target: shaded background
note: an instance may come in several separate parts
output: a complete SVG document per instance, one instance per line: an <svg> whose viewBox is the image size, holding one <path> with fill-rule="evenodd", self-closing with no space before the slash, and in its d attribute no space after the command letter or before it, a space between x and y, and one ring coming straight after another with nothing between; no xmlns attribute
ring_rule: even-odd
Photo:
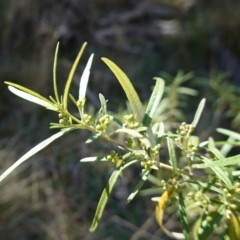
<svg viewBox="0 0 240 240"><path fill-rule="evenodd" d="M179 0L170 1L164 0L117 0L113 1L101 0L37 0L33 1L27 0L0 0L0 94L1 98L0 111L0 172L4 170L29 149L52 134L48 127L50 122L57 121L57 117L41 108L16 97L9 92L3 82L7 80L26 86L46 96L52 94L52 73L53 59L56 43L60 42L58 69L59 88L62 90L72 63L83 42L87 41L88 45L75 77L72 89L73 94L77 94L78 80L90 53L95 53L88 95L89 102L96 110L99 104L97 97L100 92L110 100L110 110L117 111L119 105L125 106L125 96L112 74L99 58L106 57L118 64L132 81L143 101L148 99L153 81L152 76L166 76L170 82L180 69L185 73L193 72L194 76L188 85L199 90L199 98L190 103L185 109L186 117L190 117L201 97L207 97L208 102L201 129L211 126L207 131L201 133L203 137L213 133L215 126L227 126L239 131L238 120L239 107L236 100L239 95L240 75L239 69L240 47L240 13L240 2L236 0L209 1ZM59 239L63 240L88 239L159 239L162 233L158 229L152 215L154 204L147 199L139 198L125 206L125 199L139 177L138 172L126 172L126 179L121 179L108 205L98 232L91 235L88 231L100 194L111 172L109 165L80 164L79 160L85 156L105 155L112 147L98 142L94 146L83 144L89 133L84 132L72 133L57 141L24 164L0 185L1 196L0 201L0 233L1 239ZM173 229L179 230L179 225L174 226L174 216L170 224Z"/></svg>

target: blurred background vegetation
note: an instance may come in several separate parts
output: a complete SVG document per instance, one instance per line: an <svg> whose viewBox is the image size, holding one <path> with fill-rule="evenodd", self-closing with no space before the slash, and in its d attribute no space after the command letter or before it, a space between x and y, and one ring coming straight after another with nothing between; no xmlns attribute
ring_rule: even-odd
<svg viewBox="0 0 240 240"><path fill-rule="evenodd" d="M83 42L88 41L88 46L73 83L72 93L76 94L80 77L89 54L94 52L95 56L88 94L90 109L97 110L99 103L97 97L100 92L109 100L110 110L114 112L124 109L126 100L123 92L112 74L101 61L100 57L107 57L119 65L132 81L143 101L149 98L154 76L162 76L167 80L169 99L168 112L164 120L175 123L191 118L201 97L207 97L207 106L197 133L204 139L213 134L216 126L230 127L239 132L239 126L240 46L240 13L240 2L236 0L209 1L205 0L114 0L57 0L0 0L0 95L1 99L0 110L0 172L4 171L9 166L19 157L39 142L54 133L48 129L49 123L57 120L56 116L46 110L13 96L2 82L7 80L23 85L46 96L52 94L52 73L53 59L56 43L60 42L58 70L58 80L60 89L62 89L73 61ZM0 201L0 239L38 240L113 239L161 239L162 233L155 223L153 215L154 205L149 199L138 198L128 205L124 203L127 195L139 178L138 171L125 173L125 178L119 182L105 212L103 220L97 232L92 235L88 231L100 195L112 170L109 165L80 164L79 160L85 156L105 155L112 147L98 142L94 145L85 145L84 141L89 136L87 132L75 132L58 140L24 164L0 185L1 196ZM185 85L199 91L198 97L179 98L174 96L174 80L181 78L190 72L190 80ZM175 217L169 212L169 227L179 231L179 225L175 225Z"/></svg>

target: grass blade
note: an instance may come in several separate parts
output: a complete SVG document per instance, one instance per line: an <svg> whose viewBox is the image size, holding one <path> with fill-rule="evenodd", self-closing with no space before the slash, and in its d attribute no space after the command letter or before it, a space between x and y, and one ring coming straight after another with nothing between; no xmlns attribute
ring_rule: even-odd
<svg viewBox="0 0 240 240"><path fill-rule="evenodd" d="M69 92L70 86L75 72L78 64L85 48L87 44L88 43L84 43L75 60L70 72L64 89L63 100L63 108L66 109L67 109L67 103Z"/></svg>
<svg viewBox="0 0 240 240"><path fill-rule="evenodd" d="M62 136L66 133L72 130L72 129L67 128L69 129L65 129L53 135L40 143L34 147L29 151L25 154L19 159L10 167L4 172L1 174L0 178L0 182L5 178L20 165L25 161L27 160L38 152L44 148L52 142L58 138Z"/></svg>
<svg viewBox="0 0 240 240"><path fill-rule="evenodd" d="M200 101L202 102L200 102L194 117L192 124L194 128L196 127L198 123L202 113L205 105L206 100L205 98Z"/></svg>

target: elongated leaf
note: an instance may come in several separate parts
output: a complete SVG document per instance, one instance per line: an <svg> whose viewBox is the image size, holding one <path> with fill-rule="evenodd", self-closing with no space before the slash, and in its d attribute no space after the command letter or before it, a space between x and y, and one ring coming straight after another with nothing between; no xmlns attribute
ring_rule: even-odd
<svg viewBox="0 0 240 240"><path fill-rule="evenodd" d="M160 144L165 133L164 130L164 124L165 123L161 122L159 124L159 129L157 139L157 143Z"/></svg>
<svg viewBox="0 0 240 240"><path fill-rule="evenodd" d="M37 93L29 89L17 84L6 81L4 83L15 88L22 90L22 91L34 96L37 98L42 99L44 101L50 103L48 104L52 104L52 102L48 99Z"/></svg>
<svg viewBox="0 0 240 240"><path fill-rule="evenodd" d="M124 128L120 128L122 129L118 129L114 132L117 133L126 133L132 136L133 137L139 138L143 138L143 135L141 134L137 131L130 129Z"/></svg>
<svg viewBox="0 0 240 240"><path fill-rule="evenodd" d="M142 105L138 96L135 90L130 81L124 72L114 63L110 60L106 58L102 58L102 59L108 67L109 67L116 77L121 85L128 99L133 112L136 114L138 122L142 122L143 118L144 112Z"/></svg>
<svg viewBox="0 0 240 240"><path fill-rule="evenodd" d="M63 100L63 105L64 109L67 109L67 103L69 92L70 86L75 72L78 64L85 48L87 44L88 43L84 43L75 60L70 72L64 89Z"/></svg>
<svg viewBox="0 0 240 240"><path fill-rule="evenodd" d="M20 97L29 101L37 104L47 108L48 109L53 111L57 111L57 109L54 105L54 104L48 101L46 101L42 99L25 92L18 89L14 87L10 86L8 86L8 88L11 92Z"/></svg>
<svg viewBox="0 0 240 240"><path fill-rule="evenodd" d="M107 102L105 98L102 94L99 94L100 103L101 103L102 114L105 115L107 114Z"/></svg>
<svg viewBox="0 0 240 240"><path fill-rule="evenodd" d="M206 98L202 99L198 107L193 120L192 124L194 128L196 127L198 123L200 118L205 105L206 99L204 99Z"/></svg>
<svg viewBox="0 0 240 240"><path fill-rule="evenodd" d="M170 158L170 162L173 168L173 172L176 173L177 173L177 161L176 156L174 143L171 137L167 137L167 141L169 154Z"/></svg>
<svg viewBox="0 0 240 240"><path fill-rule="evenodd" d="M188 222L187 218L186 209L184 201L184 197L183 197L182 193L179 193L179 207L180 217L182 225L183 231L185 238L185 240L190 240L190 235Z"/></svg>
<svg viewBox="0 0 240 240"><path fill-rule="evenodd" d="M203 165L209 165L206 167L209 167L214 171L218 178L220 178L230 189L232 186L232 184L230 179L229 178L227 173L218 166L217 166L214 164L220 161L221 161L223 160L213 161L212 161L205 157L202 157L202 160L206 163L204 164L194 165L194 167L201 168L207 168ZM203 166L205 167L202 167Z"/></svg>
<svg viewBox="0 0 240 240"><path fill-rule="evenodd" d="M58 138L62 136L66 133L72 130L73 129L67 128L69 129L65 129L53 135L45 140L34 147L29 151L25 154L19 159L10 167L4 172L1 174L0 178L0 182L5 178L21 164L25 161L27 160L38 152L44 148L52 142Z"/></svg>
<svg viewBox="0 0 240 240"><path fill-rule="evenodd" d="M80 162L95 162L106 161L108 160L104 157L87 157L82 159L81 158Z"/></svg>
<svg viewBox="0 0 240 240"><path fill-rule="evenodd" d="M158 203L156 207L155 214L156 220L159 225L164 232L169 236L172 238L177 239L184 239L184 235L181 233L179 233L171 232L164 227L163 222L163 218L165 210L167 206L167 202L172 198L175 193L175 188L171 187L173 188L168 188L162 195L158 202Z"/></svg>
<svg viewBox="0 0 240 240"><path fill-rule="evenodd" d="M238 164L240 163L240 154L238 155L237 155L230 157L225 158L221 160L213 161L207 162L209 163L194 165L194 166L198 168L202 168L217 167L221 167L233 165Z"/></svg>
<svg viewBox="0 0 240 240"><path fill-rule="evenodd" d="M86 94L87 88L90 72L90 70L92 63L94 55L95 54L91 54L91 55L84 70L83 74L80 81L79 92L79 98L78 100L80 101L85 98Z"/></svg>
<svg viewBox="0 0 240 240"><path fill-rule="evenodd" d="M58 92L57 85L57 62L59 47L59 42L58 42L56 47L54 59L53 74L53 84L55 97L56 101L60 103Z"/></svg>
<svg viewBox="0 0 240 240"><path fill-rule="evenodd" d="M205 214L203 215L201 224L198 230L198 240L206 240L209 236L214 230L215 227L218 226L218 225L224 214L225 210L224 205L221 205L217 211L210 214ZM211 217L211 221L207 220L207 217Z"/></svg>
<svg viewBox="0 0 240 240"><path fill-rule="evenodd" d="M94 135L88 139L85 143L88 143L86 144L91 143L99 138L100 135L101 137L101 133L98 133Z"/></svg>
<svg viewBox="0 0 240 240"><path fill-rule="evenodd" d="M148 104L147 109L144 116L143 121L142 120L143 125L149 127L151 123L153 117L160 103L163 93L165 84L163 79L157 77L153 78L156 80L156 84L154 88Z"/></svg>
<svg viewBox="0 0 240 240"><path fill-rule="evenodd" d="M150 172L151 171L146 171L143 175L140 181L134 189L133 191L129 196L127 200L127 204L128 203L133 200L133 199L139 191L147 179Z"/></svg>
<svg viewBox="0 0 240 240"><path fill-rule="evenodd" d="M95 231L98 226L107 202L109 197L116 182L122 170L127 167L136 162L135 160L128 163L127 164L123 163L113 172L106 186L103 191L99 201L92 224L90 228L90 232L91 232Z"/></svg>
<svg viewBox="0 0 240 240"><path fill-rule="evenodd" d="M228 221L228 234L231 240L239 240L240 238L240 221L238 215L234 213L233 212L230 216L230 219Z"/></svg>
<svg viewBox="0 0 240 240"><path fill-rule="evenodd" d="M217 132L221 133L228 136L240 141L240 134L230 130L221 128L217 128L217 130L216 128Z"/></svg>

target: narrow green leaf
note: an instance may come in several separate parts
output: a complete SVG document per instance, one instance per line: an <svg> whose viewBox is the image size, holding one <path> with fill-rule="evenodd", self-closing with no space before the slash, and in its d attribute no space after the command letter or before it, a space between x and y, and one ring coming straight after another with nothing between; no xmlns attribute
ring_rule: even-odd
<svg viewBox="0 0 240 240"><path fill-rule="evenodd" d="M218 208L217 212L210 213L206 214L204 213L203 215L201 224L198 230L198 240L206 240L209 236L214 230L218 225L224 214L225 210L224 204ZM210 216L211 220L209 222L209 218Z"/></svg>
<svg viewBox="0 0 240 240"><path fill-rule="evenodd" d="M170 162L173 168L173 172L176 173L177 173L177 161L176 157L175 148L173 140L169 135L167 138L168 149L170 158Z"/></svg>
<svg viewBox="0 0 240 240"><path fill-rule="evenodd" d="M179 206L180 218L183 230L183 233L185 237L185 240L190 240L190 235L188 222L187 218L186 209L184 201L184 198L181 192L179 194Z"/></svg>
<svg viewBox="0 0 240 240"><path fill-rule="evenodd" d="M105 115L107 114L107 102L104 96L100 93L99 96L100 102L101 104L102 114Z"/></svg>
<svg viewBox="0 0 240 240"><path fill-rule="evenodd" d="M102 161L106 161L108 160L104 157L88 157L81 159L80 162L95 162Z"/></svg>
<svg viewBox="0 0 240 240"><path fill-rule="evenodd" d="M78 100L80 101L85 98L87 89L88 82L89 80L90 70L92 63L94 55L95 54L91 54L91 55L84 70L83 74L80 81L79 92L79 98Z"/></svg>
<svg viewBox="0 0 240 240"><path fill-rule="evenodd" d="M197 90L185 87L180 87L177 89L178 93L179 93L192 96L197 96L198 95L198 91Z"/></svg>
<svg viewBox="0 0 240 240"><path fill-rule="evenodd" d="M201 160L205 162L205 164L194 165L194 167L201 168L205 168L209 167L214 171L218 178L220 178L230 189L232 186L232 184L230 179L229 178L227 173L222 169L218 166L216 166L216 163L220 161L226 161L224 160L212 161L207 158L202 156Z"/></svg>
<svg viewBox="0 0 240 240"><path fill-rule="evenodd" d="M75 72L78 64L85 48L87 44L88 43L84 43L75 60L70 72L64 89L63 100L63 105L64 109L67 109L67 103L69 92L70 86Z"/></svg>
<svg viewBox="0 0 240 240"><path fill-rule="evenodd" d="M133 191L129 196L127 200L127 204L128 203L133 200L133 199L139 191L147 179L150 172L151 171L146 171L143 175L141 179L137 185L134 189Z"/></svg>
<svg viewBox="0 0 240 240"><path fill-rule="evenodd" d="M198 107L193 120L192 124L194 128L196 127L198 123L200 118L205 105L206 99L204 99L206 98L202 99Z"/></svg>
<svg viewBox="0 0 240 240"><path fill-rule="evenodd" d="M27 160L38 152L44 148L52 142L58 138L62 136L66 133L74 129L70 128L67 128L69 129L65 129L53 135L40 143L34 147L29 151L25 154L19 159L10 167L4 172L1 174L0 178L0 182L5 178L20 165L25 161Z"/></svg>
<svg viewBox="0 0 240 240"><path fill-rule="evenodd" d="M37 97L25 92L18 89L14 87L10 86L8 86L8 88L11 92L20 97L29 101L37 104L47 108L48 109L53 111L57 111L57 110L56 106L52 103L50 102Z"/></svg>
<svg viewBox="0 0 240 240"><path fill-rule="evenodd" d="M109 67L116 77L121 85L128 99L133 112L136 114L138 122L142 122L143 118L144 112L142 105L138 96L135 90L130 81L124 72L114 63L110 60L106 58L102 58L102 59L108 67Z"/></svg>
<svg viewBox="0 0 240 240"><path fill-rule="evenodd" d="M160 103L164 90L164 86L165 84L163 79L157 77L153 78L156 80L156 84L154 88L148 104L147 109L144 116L143 121L142 120L143 125L149 127L151 123L153 117Z"/></svg>
<svg viewBox="0 0 240 240"><path fill-rule="evenodd" d="M88 139L85 143L88 143L86 144L91 143L99 138L100 135L101 137L101 133L98 133L94 135Z"/></svg>
<svg viewBox="0 0 240 240"><path fill-rule="evenodd" d="M92 232L96 230L100 221L104 210L109 197L118 178L122 170L127 167L136 162L135 160L127 163L122 163L112 174L106 186L103 191L98 204L95 214L92 224L90 228L90 232Z"/></svg>
<svg viewBox="0 0 240 240"><path fill-rule="evenodd" d="M238 164L240 163L240 154L238 155L237 155L230 157L225 158L221 160L213 161L207 162L209 163L195 165L195 167L200 168L218 167L222 167Z"/></svg>
<svg viewBox="0 0 240 240"><path fill-rule="evenodd" d="M58 42L56 47L54 59L53 74L53 84L55 97L57 102L60 103L58 92L57 85L57 62L59 47L59 42Z"/></svg>
<svg viewBox="0 0 240 240"><path fill-rule="evenodd" d="M240 141L240 134L230 130L221 128L217 128L217 130L216 128L217 132L221 133L228 136Z"/></svg>
<svg viewBox="0 0 240 240"><path fill-rule="evenodd" d="M69 96L73 103L77 106L77 101L72 94L69 94Z"/></svg>
<svg viewBox="0 0 240 240"><path fill-rule="evenodd" d="M157 139L157 143L160 144L162 140L162 138L163 138L165 134L164 129L164 124L165 123L161 122L159 124L159 129Z"/></svg>
<svg viewBox="0 0 240 240"><path fill-rule="evenodd" d="M131 135L132 137L139 138L143 138L143 135L141 134L137 131L130 129L124 128L120 128L122 129L118 129L114 132L117 133L125 133Z"/></svg>
<svg viewBox="0 0 240 240"><path fill-rule="evenodd" d="M29 89L17 84L5 81L4 83L15 88L22 90L22 91L34 96L37 98L42 99L44 101L50 103L48 104L52 104L52 102L48 99L37 93Z"/></svg>

